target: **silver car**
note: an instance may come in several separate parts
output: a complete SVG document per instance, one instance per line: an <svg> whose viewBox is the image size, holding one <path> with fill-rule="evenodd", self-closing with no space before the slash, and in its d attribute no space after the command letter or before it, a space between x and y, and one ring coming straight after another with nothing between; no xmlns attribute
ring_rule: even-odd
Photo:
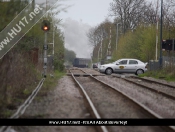
<svg viewBox="0 0 175 132"><path fill-rule="evenodd" d="M109 64L105 64L100 66L99 71L102 73L107 73L105 74L109 75L113 73L135 73L136 75L143 74L146 70L147 72L147 63L145 63L137 59L120 59L114 62Z"/></svg>

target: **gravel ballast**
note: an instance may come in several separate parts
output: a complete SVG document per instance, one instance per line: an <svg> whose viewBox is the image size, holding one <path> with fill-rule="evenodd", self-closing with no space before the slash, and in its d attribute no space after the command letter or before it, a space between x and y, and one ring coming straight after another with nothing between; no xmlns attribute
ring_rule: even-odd
<svg viewBox="0 0 175 132"><path fill-rule="evenodd" d="M125 93L131 97L135 99L141 103L145 105L152 110L164 118L174 118L175 116L175 110L174 112L175 107L174 105L175 101L167 98L163 96L158 93L152 92L151 91L133 84L127 82L120 78L116 78L109 76L102 77L100 76L97 78L107 83Z"/></svg>
<svg viewBox="0 0 175 132"><path fill-rule="evenodd" d="M70 76L65 76L59 80L56 88L48 93L48 94L40 99L35 99L27 109L22 118L62 118L60 119L67 118L79 118L86 119L91 118L91 116L84 101L84 98L79 90L79 89L73 80ZM166 118L170 118L175 117L175 113L174 111L175 107L174 105L175 101L165 98L162 96L157 96L157 95L139 87L131 84L119 78L115 78L110 76L97 76L97 78L110 84L123 92L139 101L157 113ZM123 118L121 117L130 118L136 118L135 113L129 112L133 110L132 106L127 110L125 106L129 105L126 100L117 100L115 97L113 101L114 96L110 96L107 89L105 94L101 95L102 94L100 90L97 92L93 91L93 88L90 89L91 84L90 80L87 80L88 77L79 77L82 82L86 87L86 89L89 89L89 94L93 95L94 100L101 100L101 103L98 103L101 109L106 109L106 113L105 117L114 118ZM19 126L14 128L16 132L98 132L94 126L38 126L23 127ZM143 126L145 127L131 126L127 126L121 127L120 125L120 129L116 129L116 132L136 132L134 131L141 132L155 132L160 131L158 132L164 131L157 127L151 127ZM92 69L82 68L89 74L93 74L104 75ZM78 73L83 73L76 70L74 70ZM116 108L116 113L112 108ZM116 107L115 100L118 102ZM119 112L120 107L122 112ZM112 114L109 113L112 112ZM142 118L145 116L141 117Z"/></svg>
<svg viewBox="0 0 175 132"><path fill-rule="evenodd" d="M60 119L67 118L81 118L86 119L90 117L90 115L85 105L83 98L74 82L71 77L67 76L65 76L58 81L58 85L54 90L49 92L48 95L39 100L34 99L34 100L24 113L23 118L55 118L57 119L62 118ZM92 126L37 126L23 127L19 126L21 127L15 127L16 132L96 132L96 128Z"/></svg>

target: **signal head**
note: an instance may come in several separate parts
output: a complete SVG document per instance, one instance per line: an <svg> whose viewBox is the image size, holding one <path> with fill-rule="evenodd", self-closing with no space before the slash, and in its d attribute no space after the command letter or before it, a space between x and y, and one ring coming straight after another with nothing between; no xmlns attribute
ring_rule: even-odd
<svg viewBox="0 0 175 132"><path fill-rule="evenodd" d="M43 20L41 28L43 31L49 31L50 29L50 22L47 20Z"/></svg>

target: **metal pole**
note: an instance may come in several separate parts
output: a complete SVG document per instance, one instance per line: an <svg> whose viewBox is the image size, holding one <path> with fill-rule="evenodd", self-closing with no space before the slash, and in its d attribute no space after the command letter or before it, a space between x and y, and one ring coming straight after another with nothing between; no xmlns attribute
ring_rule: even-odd
<svg viewBox="0 0 175 132"><path fill-rule="evenodd" d="M109 56L111 57L111 27L110 25L110 30L109 43L107 49L107 61Z"/></svg>
<svg viewBox="0 0 175 132"><path fill-rule="evenodd" d="M170 26L169 28L169 41L170 39Z"/></svg>
<svg viewBox="0 0 175 132"><path fill-rule="evenodd" d="M120 24L119 22L117 25L117 43L118 45L118 39L119 33L118 29ZM117 49L117 45L116 46Z"/></svg>
<svg viewBox="0 0 175 132"><path fill-rule="evenodd" d="M98 51L98 63L99 61L99 49Z"/></svg>
<svg viewBox="0 0 175 132"><path fill-rule="evenodd" d="M118 35L117 31L118 32L117 24L116 22L116 51L117 49L117 40L118 36L117 35Z"/></svg>
<svg viewBox="0 0 175 132"><path fill-rule="evenodd" d="M101 62L102 60L102 48L103 40L103 36L101 39Z"/></svg>
<svg viewBox="0 0 175 132"><path fill-rule="evenodd" d="M155 57L156 55L155 59L156 63L158 59L158 32L159 28L158 30L159 26L159 22L158 11L158 1L160 0L157 0L156 14L157 25L156 26L156 53Z"/></svg>
<svg viewBox="0 0 175 132"><path fill-rule="evenodd" d="M53 26L53 57L54 55L54 38L55 34L54 31L55 33L54 29L55 31L54 27L54 23Z"/></svg>
<svg viewBox="0 0 175 132"><path fill-rule="evenodd" d="M158 15L157 17L157 21L156 34L156 62L157 60L157 52L158 48L157 50L158 40L158 24L159 26Z"/></svg>
<svg viewBox="0 0 175 132"><path fill-rule="evenodd" d="M162 31L163 17L163 0L161 0L161 20L160 24L161 22L160 27L160 57L159 61L160 65L160 68L162 68Z"/></svg>
<svg viewBox="0 0 175 132"><path fill-rule="evenodd" d="M46 1L46 13L47 11L47 0Z"/></svg>
<svg viewBox="0 0 175 132"><path fill-rule="evenodd" d="M44 76L46 79L47 69L47 46L48 48L47 41L47 32L45 32L45 36L44 49L44 68L43 66L44 70Z"/></svg>
<svg viewBox="0 0 175 132"><path fill-rule="evenodd" d="M35 28L33 26L33 36L34 42L34 46L36 46L35 43ZM32 7L34 11L35 8L35 0L33 0ZM34 16L33 23L35 22L35 18Z"/></svg>
<svg viewBox="0 0 175 132"><path fill-rule="evenodd" d="M116 50L117 50L118 38L118 27L120 24L121 23L117 23L116 26L117 30L116 28L117 32L116 30Z"/></svg>
<svg viewBox="0 0 175 132"><path fill-rule="evenodd" d="M173 39L173 43L172 48L173 46L172 52L173 64L174 67L174 37Z"/></svg>
<svg viewBox="0 0 175 132"><path fill-rule="evenodd" d="M172 43L172 56L173 56L173 58L174 58L174 38L173 38L173 43ZM173 60L174 60L174 59Z"/></svg>
<svg viewBox="0 0 175 132"><path fill-rule="evenodd" d="M52 63L52 68L54 71L54 44L55 40L54 42L55 35L55 32L56 28L55 30L54 25L53 23L53 56L52 60L53 58Z"/></svg>
<svg viewBox="0 0 175 132"><path fill-rule="evenodd" d="M99 59L99 54L101 47L100 45L98 52L98 65L99 67L99 63L100 57Z"/></svg>

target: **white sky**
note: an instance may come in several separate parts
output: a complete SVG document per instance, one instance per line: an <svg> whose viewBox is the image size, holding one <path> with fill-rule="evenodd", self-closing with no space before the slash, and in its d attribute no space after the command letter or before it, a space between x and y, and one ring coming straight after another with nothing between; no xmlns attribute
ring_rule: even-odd
<svg viewBox="0 0 175 132"><path fill-rule="evenodd" d="M61 3L73 6L69 8L67 13L61 13L61 15L58 15L62 18L66 18L69 17L74 19L75 20L90 24L92 26L94 26L102 22L107 16L109 7L109 3L110 3L114 0L67 0Z"/></svg>
<svg viewBox="0 0 175 132"><path fill-rule="evenodd" d="M58 19L62 19L62 24L65 26L63 26L65 38L65 47L70 50L72 50L76 53L77 57L86 58L90 58L90 54L92 53L92 47L89 46L89 44L88 39L86 35L90 28L96 26L105 20L107 17L109 13L109 9L110 5L109 4L114 0L64 0L63 4L69 5L73 5L69 8L68 8L66 13L64 12L63 12L58 15ZM110 19L112 19L111 16Z"/></svg>

